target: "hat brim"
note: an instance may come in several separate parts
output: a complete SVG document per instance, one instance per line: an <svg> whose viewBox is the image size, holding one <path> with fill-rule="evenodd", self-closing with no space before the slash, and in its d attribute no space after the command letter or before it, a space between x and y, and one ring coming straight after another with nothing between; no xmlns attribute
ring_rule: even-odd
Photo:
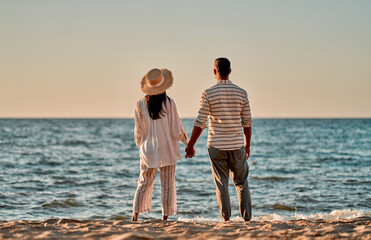
<svg viewBox="0 0 371 240"><path fill-rule="evenodd" d="M141 81L141 91L147 95L158 95L163 93L172 86L173 82L173 76L171 71L167 69L161 69L164 79L164 81L160 86L154 87L150 87L147 85L146 76L143 77Z"/></svg>

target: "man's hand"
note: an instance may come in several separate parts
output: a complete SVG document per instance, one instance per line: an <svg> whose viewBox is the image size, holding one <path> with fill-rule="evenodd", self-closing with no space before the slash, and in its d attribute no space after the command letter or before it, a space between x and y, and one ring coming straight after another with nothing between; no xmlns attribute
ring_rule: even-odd
<svg viewBox="0 0 371 240"><path fill-rule="evenodd" d="M191 158L195 155L195 151L193 146L187 146L185 150L186 153L185 158Z"/></svg>
<svg viewBox="0 0 371 240"><path fill-rule="evenodd" d="M246 154L246 159L248 159L250 155L250 146L245 146Z"/></svg>
<svg viewBox="0 0 371 240"><path fill-rule="evenodd" d="M250 148L251 136L252 132L251 131L251 127L244 127L243 132L244 130L245 143L244 148L245 146L246 154L246 159L248 159L250 155Z"/></svg>

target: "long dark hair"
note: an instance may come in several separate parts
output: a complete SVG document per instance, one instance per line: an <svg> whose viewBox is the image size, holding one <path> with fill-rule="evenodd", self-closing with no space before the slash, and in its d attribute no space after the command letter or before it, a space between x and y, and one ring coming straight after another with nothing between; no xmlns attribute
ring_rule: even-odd
<svg viewBox="0 0 371 240"><path fill-rule="evenodd" d="M162 118L161 117L166 115L166 111L167 110L163 109L163 104L164 102L166 107L166 100L170 98L166 95L166 92L163 93L158 95L146 95L145 97L149 113L150 117L154 120Z"/></svg>

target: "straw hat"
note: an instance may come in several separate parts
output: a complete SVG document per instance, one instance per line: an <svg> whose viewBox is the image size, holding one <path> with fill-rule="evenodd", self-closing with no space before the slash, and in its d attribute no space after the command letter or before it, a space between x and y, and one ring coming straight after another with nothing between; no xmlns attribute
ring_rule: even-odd
<svg viewBox="0 0 371 240"><path fill-rule="evenodd" d="M157 95L161 94L171 87L173 83L173 76L171 71L167 69L152 69L142 78L141 83L141 89L145 94L150 95Z"/></svg>

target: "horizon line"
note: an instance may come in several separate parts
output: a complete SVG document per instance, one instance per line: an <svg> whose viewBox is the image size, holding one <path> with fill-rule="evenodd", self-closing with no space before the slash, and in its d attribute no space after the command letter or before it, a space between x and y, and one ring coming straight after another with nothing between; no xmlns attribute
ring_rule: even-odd
<svg viewBox="0 0 371 240"><path fill-rule="evenodd" d="M134 119L134 117L74 117L68 116L70 117L0 117L0 121L2 119ZM271 116L273 117L254 117L251 119L371 119L371 116L367 117L356 116L354 117L336 117L332 116L322 117L312 117L314 116L306 117L291 117L287 116L277 117ZM196 119L196 117L179 117L182 119Z"/></svg>

